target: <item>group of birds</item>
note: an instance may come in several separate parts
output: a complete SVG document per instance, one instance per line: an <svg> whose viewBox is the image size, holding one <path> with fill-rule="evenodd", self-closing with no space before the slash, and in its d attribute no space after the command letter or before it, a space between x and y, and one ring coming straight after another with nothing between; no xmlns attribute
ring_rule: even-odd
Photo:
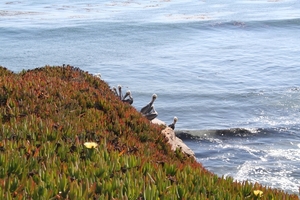
<svg viewBox="0 0 300 200"><path fill-rule="evenodd" d="M140 113L144 116L150 121L156 118L158 115L157 111L155 109L153 104L157 97L156 93L155 95L154 93L150 102L140 110ZM130 90L127 91L123 97L122 90L122 86L118 84L117 88L115 87L112 88L115 95L119 97L119 99L123 102L128 103L131 105L133 102L133 98ZM175 129L175 125L178 120L179 119L175 116L172 124L171 124L167 126L173 129L173 130Z"/></svg>
<svg viewBox="0 0 300 200"><path fill-rule="evenodd" d="M133 102L133 97L131 96L131 92L129 89L123 97L122 90L122 88L119 84L118 86L118 90L114 87L113 86L113 90L115 94L115 95L119 97L121 101L126 102L124 103L129 103L131 105Z"/></svg>

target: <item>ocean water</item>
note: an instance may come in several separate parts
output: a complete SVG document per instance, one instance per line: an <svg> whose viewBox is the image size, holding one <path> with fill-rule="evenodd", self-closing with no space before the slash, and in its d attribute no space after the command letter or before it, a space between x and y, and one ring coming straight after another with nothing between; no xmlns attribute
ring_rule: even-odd
<svg viewBox="0 0 300 200"><path fill-rule="evenodd" d="M85 0L63 1L53 0L27 1L23 0L11 1L0 1L0 65L16 72L43 66L69 64L94 74L100 72L102 77L111 87L121 85L124 92L131 89L134 100L133 106L138 110L149 102L154 92L159 96L154 104L159 118L169 124L177 116L176 132L195 153L198 161L211 171L219 175L231 176L237 180L248 180L284 190L290 193L298 193L300 182L300 83L299 75L300 63L300 3L296 0L237 0L227 1L213 0L209 1L201 0L160 0L142 1L138 0L114 1L100 1Z"/></svg>

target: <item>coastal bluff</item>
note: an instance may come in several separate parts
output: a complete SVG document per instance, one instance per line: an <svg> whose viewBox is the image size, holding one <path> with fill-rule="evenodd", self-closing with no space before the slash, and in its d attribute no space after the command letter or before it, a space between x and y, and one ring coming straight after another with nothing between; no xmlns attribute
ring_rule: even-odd
<svg viewBox="0 0 300 200"><path fill-rule="evenodd" d="M263 186L259 184L246 181L239 182L230 177L220 177L210 172L194 159L194 155L186 145L177 137L172 129L158 119L151 122L144 116L128 103L122 102L114 93L106 82L94 75L74 67L68 66L47 66L30 70L26 70L16 73L0 66L0 172L0 196L6 199L122 199L126 200L133 199L145 200L152 199L259 199L290 200L299 199L296 194L288 194L284 191Z"/></svg>

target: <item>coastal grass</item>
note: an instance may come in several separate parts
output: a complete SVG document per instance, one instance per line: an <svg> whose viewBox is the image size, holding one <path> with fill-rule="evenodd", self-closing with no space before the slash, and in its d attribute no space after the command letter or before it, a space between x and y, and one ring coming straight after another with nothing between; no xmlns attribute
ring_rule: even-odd
<svg viewBox="0 0 300 200"><path fill-rule="evenodd" d="M219 177L208 171L192 157L183 154L179 148L173 152L161 132L165 127L149 123L133 106L119 100L110 89L107 83L99 78L72 66L47 66L40 68L14 73L0 66L0 197L7 199L138 199L218 199L222 200L243 199L298 199L297 195L288 194L283 191L266 187L256 183L234 181L232 177Z"/></svg>

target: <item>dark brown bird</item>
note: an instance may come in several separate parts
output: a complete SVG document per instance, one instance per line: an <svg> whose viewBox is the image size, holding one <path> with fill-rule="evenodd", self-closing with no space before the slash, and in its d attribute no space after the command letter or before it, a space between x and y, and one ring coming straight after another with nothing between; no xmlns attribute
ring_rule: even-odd
<svg viewBox="0 0 300 200"><path fill-rule="evenodd" d="M179 119L175 116L172 124L168 125L168 127L172 128L174 130L175 129L175 125L178 120Z"/></svg>
<svg viewBox="0 0 300 200"><path fill-rule="evenodd" d="M131 105L133 102L133 97L131 96L131 92L129 89L124 96L122 100L123 102L128 103ZM128 97L128 99L125 98Z"/></svg>
<svg viewBox="0 0 300 200"><path fill-rule="evenodd" d="M158 115L157 111L155 110L153 105L152 104L151 108L150 112L149 112L144 115L147 119L151 121L151 120L155 119Z"/></svg>
<svg viewBox="0 0 300 200"><path fill-rule="evenodd" d="M145 106L142 108L140 112L144 115L147 115L145 114L150 113L153 108L152 106L154 102L157 97L157 95L155 94L152 95L152 100Z"/></svg>

